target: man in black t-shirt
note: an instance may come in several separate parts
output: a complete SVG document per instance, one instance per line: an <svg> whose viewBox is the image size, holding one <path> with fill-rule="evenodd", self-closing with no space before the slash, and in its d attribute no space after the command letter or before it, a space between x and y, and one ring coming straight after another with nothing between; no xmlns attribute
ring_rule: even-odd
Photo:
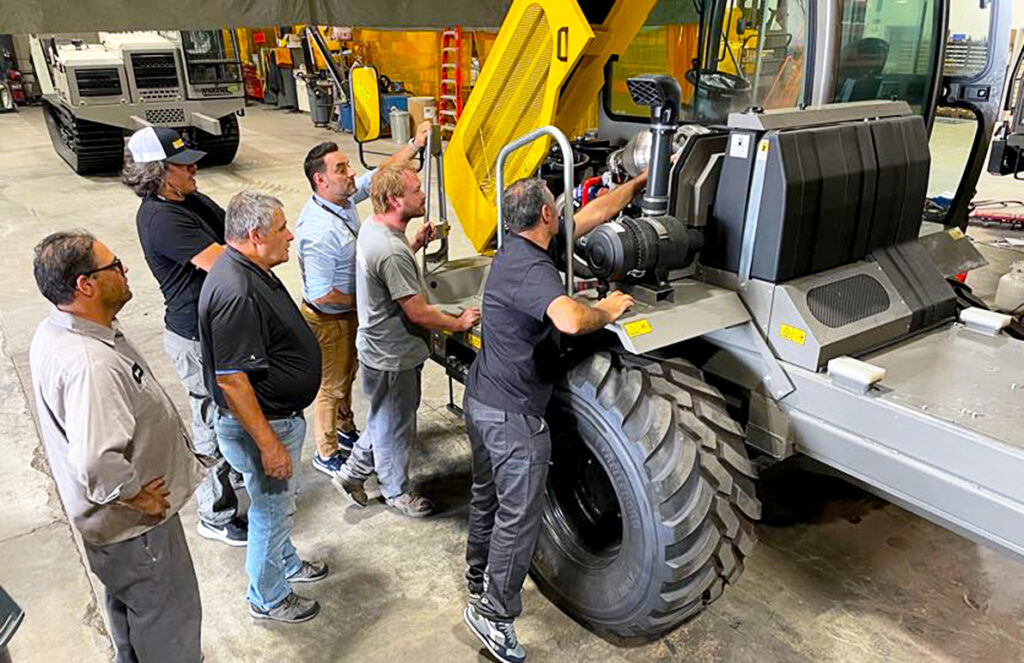
<svg viewBox="0 0 1024 663"><path fill-rule="evenodd" d="M558 351L555 332L578 335L594 332L620 317L633 303L632 297L616 291L592 306L569 297L548 248L559 227L553 196L541 179L515 181L504 193L502 202L508 233L491 266L483 297L482 348L469 372L464 402L467 430L471 443L473 480L467 552L467 579L472 601L463 614L468 626L499 660L517 663L525 659L525 649L519 644L511 622L522 612L520 593L540 531L541 506L551 449L549 429L544 417L558 373ZM598 225L596 221L585 226L588 230Z"/></svg>
<svg viewBox="0 0 1024 663"><path fill-rule="evenodd" d="M137 230L146 260L161 289L165 303L164 346L186 391L192 413L192 434L195 447L202 454L219 459L195 491L199 521L196 529L201 536L236 546L245 546L247 539L246 523L238 517L238 501L230 478L231 469L219 453L213 423L213 401L204 384L197 321L197 303L205 277L224 248L224 211L210 198L198 192L195 179L196 162L204 156L203 152L189 149L174 129L148 127L136 132L128 142L122 179L143 199L136 216Z"/></svg>
<svg viewBox="0 0 1024 663"><path fill-rule="evenodd" d="M301 560L290 538L294 518L298 468L306 427L302 410L312 403L321 382L321 354L317 340L282 282L270 270L288 259L292 237L279 199L253 191L243 191L232 198L226 214L225 235L228 247L203 284L198 310L199 328L206 384L218 406L215 423L220 449L230 464L242 474L253 503L249 511L249 545L246 553L249 611L254 618L296 623L312 619L320 611L318 602L294 594L289 584L315 582L328 576L327 564Z"/></svg>

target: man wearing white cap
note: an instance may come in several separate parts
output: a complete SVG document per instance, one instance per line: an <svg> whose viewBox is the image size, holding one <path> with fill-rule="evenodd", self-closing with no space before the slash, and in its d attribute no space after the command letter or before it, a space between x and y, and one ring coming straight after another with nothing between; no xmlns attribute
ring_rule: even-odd
<svg viewBox="0 0 1024 663"><path fill-rule="evenodd" d="M235 546L246 546L247 526L238 516L238 503L230 477L231 469L220 453L213 425L214 403L204 383L197 317L198 298L206 275L224 249L224 210L210 198L198 192L195 179L196 163L205 156L204 152L188 148L176 130L160 127L146 127L134 133L128 142L122 179L142 200L136 219L139 238L146 260L164 295L165 311L164 348L171 358L188 396L192 414L192 432L197 452L220 459L195 492L199 518L197 529L200 536Z"/></svg>

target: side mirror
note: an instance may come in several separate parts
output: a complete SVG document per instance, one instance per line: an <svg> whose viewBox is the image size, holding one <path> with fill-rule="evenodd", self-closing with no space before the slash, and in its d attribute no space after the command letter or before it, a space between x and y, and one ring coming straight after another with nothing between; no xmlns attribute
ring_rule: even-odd
<svg viewBox="0 0 1024 663"><path fill-rule="evenodd" d="M352 102L354 140L358 143L370 142L379 138L381 133L381 103L377 70L371 66L360 66L352 69L350 73L350 98Z"/></svg>

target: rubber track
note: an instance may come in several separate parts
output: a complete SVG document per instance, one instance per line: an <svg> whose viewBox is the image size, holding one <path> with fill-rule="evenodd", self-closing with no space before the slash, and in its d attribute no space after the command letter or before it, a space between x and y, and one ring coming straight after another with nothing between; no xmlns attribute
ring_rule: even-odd
<svg viewBox="0 0 1024 663"><path fill-rule="evenodd" d="M202 159L198 164L200 168L230 164L235 158L240 140L240 132L236 115L228 115L220 119L222 134L219 136L196 130L197 149L207 152L207 156Z"/></svg>
<svg viewBox="0 0 1024 663"><path fill-rule="evenodd" d="M598 353L578 365L569 374L570 384L595 384L598 403L616 414L630 443L640 447L628 450L632 456L643 458L648 499L658 512L664 549L660 568L654 570L661 587L645 608L648 613L635 620L626 631L616 630L616 636L645 637L666 632L695 616L721 595L726 585L736 582L743 570L743 561L756 544L753 521L759 519L761 507L755 492L756 469L747 456L742 428L727 414L723 395L704 381L701 371L685 360L675 359L639 368L624 368L608 353Z"/></svg>

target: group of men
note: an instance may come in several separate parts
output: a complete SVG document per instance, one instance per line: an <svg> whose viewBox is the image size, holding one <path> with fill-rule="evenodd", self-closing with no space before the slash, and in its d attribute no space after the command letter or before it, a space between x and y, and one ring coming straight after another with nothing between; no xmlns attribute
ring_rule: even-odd
<svg viewBox="0 0 1024 663"><path fill-rule="evenodd" d="M291 542L296 486L306 426L303 410L313 404L314 469L327 475L343 496L359 507L369 503L364 482L375 473L384 502L404 516L426 517L435 506L409 486L409 464L430 330L469 331L481 321L476 307L452 316L426 302L414 253L437 236L429 222L408 239L407 224L424 214L426 193L409 161L426 143L430 122L418 127L415 138L382 165L358 177L335 142L321 143L309 151L302 167L313 193L299 214L293 236L280 199L252 190L235 194L225 210L197 190L195 172L203 153L189 148L174 130L146 127L129 139L122 179L142 199L136 219L140 244L165 300L164 346L188 396L192 417L190 432L142 356L121 332L116 316L131 298L126 265L88 231L55 232L37 245L33 270L40 292L56 307L33 336L30 360L43 440L62 500L82 537L90 567L106 587L106 603L118 661L199 661L201 612L198 585L178 513L195 492L200 536L246 549L247 599L252 617L294 624L315 618L320 604L293 592L293 585L327 578L327 562L302 559ZM509 237L494 259L483 297L482 349L470 372L464 403L473 467L466 577L470 600L463 619L493 654L505 662L526 659L512 624L521 611L520 593L536 542L551 442L544 416L557 373L558 333L585 334L616 320L633 302L618 291L592 305L567 296L552 256L559 224L552 194L539 178L517 181L502 194ZM578 236L618 213L643 188L642 176L585 206L575 217ZM272 269L287 260L294 239L302 276L302 299L298 305ZM351 392L358 372L368 404L365 431L360 435L353 418ZM354 206L369 196L375 213L361 222ZM244 487L251 503L246 514L240 513L236 491Z"/></svg>

